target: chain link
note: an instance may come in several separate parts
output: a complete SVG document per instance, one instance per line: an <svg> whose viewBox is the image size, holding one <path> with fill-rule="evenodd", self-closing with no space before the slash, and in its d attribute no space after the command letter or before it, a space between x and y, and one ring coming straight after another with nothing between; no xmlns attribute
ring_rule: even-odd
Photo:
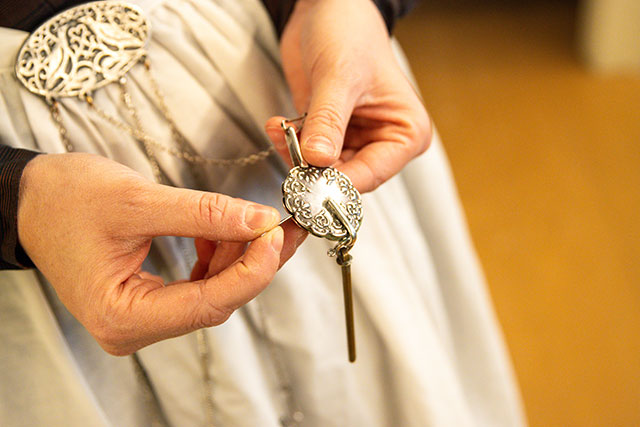
<svg viewBox="0 0 640 427"><path fill-rule="evenodd" d="M68 137L67 131L62 121L60 114L58 101L53 100L52 102L49 102L49 106L52 117L60 135L62 141L65 146L65 149L70 152L75 150Z"/></svg>

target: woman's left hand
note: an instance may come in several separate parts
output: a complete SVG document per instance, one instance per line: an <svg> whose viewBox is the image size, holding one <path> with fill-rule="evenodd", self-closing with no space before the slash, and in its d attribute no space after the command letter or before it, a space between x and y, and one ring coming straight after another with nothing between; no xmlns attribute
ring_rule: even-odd
<svg viewBox="0 0 640 427"><path fill-rule="evenodd" d="M305 160L314 166L336 166L348 175L361 192L371 191L397 173L412 159L426 150L430 142L431 128L428 116L419 98L401 69L393 53L386 27L372 0L298 0L281 38L281 53L284 71L298 111L308 113L301 135L301 148ZM280 123L283 117L273 117L266 123L266 130L282 156L289 157Z"/></svg>

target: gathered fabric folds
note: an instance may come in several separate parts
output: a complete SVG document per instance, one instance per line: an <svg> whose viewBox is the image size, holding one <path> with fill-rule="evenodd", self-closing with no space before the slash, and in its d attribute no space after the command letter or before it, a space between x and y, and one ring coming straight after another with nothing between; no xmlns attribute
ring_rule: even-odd
<svg viewBox="0 0 640 427"><path fill-rule="evenodd" d="M205 330L211 356L208 367L217 426L278 426L291 396L304 416L301 426L513 426L524 424L514 379L464 221L441 143L436 135L429 152L409 164L403 172L363 198L364 219L353 254L354 303L358 359L354 365L347 360L341 278L335 260L325 256L330 243L310 236L262 294L232 315L223 325ZM44 276L33 270L0 272L0 425L99 426L144 426L159 418L175 426L198 426L207 424L203 376L196 335L191 334L157 343L137 352L148 381L142 381L131 358L108 356L59 301ZM138 1L153 27L147 48L152 72L166 100L166 106L194 152L206 157L238 158L267 149L270 144L262 126L273 115L297 116L280 65L277 41L268 16L258 0ZM13 146L51 153L65 153L65 146L44 100L24 89L13 74L14 59L27 33L0 28L0 138ZM161 150L154 151L161 170L172 185L214 191L274 206L282 211L280 186L288 168L275 154L250 166L221 168L189 164ZM153 168L139 143L76 99L60 99L60 114L75 150L109 157L154 180ZM162 114L148 76L140 64L128 71L128 88L145 131L163 144L172 145L171 128ZM156 239L144 268L171 281L187 278L196 256L191 239L168 237ZM95 104L121 121L130 121L115 83L94 92ZM292 393L282 390L284 376Z"/></svg>

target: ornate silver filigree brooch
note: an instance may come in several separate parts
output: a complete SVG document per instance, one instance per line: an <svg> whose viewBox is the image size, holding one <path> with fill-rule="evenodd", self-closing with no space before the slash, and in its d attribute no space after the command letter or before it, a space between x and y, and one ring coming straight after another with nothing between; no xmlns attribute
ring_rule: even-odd
<svg viewBox="0 0 640 427"><path fill-rule="evenodd" d="M78 97L83 98L102 86L119 80L146 54L144 47L150 31L150 27L142 12L137 6L122 2L100 1L77 6L57 15L38 28L27 39L19 51L15 67L16 75L28 90L44 97L49 101L59 97Z"/></svg>

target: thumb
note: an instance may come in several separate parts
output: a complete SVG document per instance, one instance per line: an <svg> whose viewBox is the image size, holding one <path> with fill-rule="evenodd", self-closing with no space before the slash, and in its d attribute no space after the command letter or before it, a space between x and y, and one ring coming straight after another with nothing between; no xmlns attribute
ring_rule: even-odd
<svg viewBox="0 0 640 427"><path fill-rule="evenodd" d="M277 210L271 207L216 193L182 189L152 183L151 189L144 196L144 205L141 221L136 221L136 233L145 237L166 236L200 237L214 241L220 240L227 241L247 241L252 240L276 226L279 222L280 216Z"/></svg>
<svg viewBox="0 0 640 427"><path fill-rule="evenodd" d="M221 324L230 316L232 312L252 299L270 283L278 268L283 242L283 231L279 226L250 243L246 252L238 261L211 278L194 282L176 283L166 287L144 274L134 275L117 288L116 298L111 299L109 322L101 321L99 327L92 328L94 336L105 350L114 355L126 355L154 342L182 335L197 329Z"/></svg>
<svg viewBox="0 0 640 427"><path fill-rule="evenodd" d="M352 94L351 88L346 82L335 79L325 79L314 88L311 95L308 113L301 135L301 147L303 156L308 163L317 166L332 166L337 160L341 152L345 134L355 103L355 98Z"/></svg>

